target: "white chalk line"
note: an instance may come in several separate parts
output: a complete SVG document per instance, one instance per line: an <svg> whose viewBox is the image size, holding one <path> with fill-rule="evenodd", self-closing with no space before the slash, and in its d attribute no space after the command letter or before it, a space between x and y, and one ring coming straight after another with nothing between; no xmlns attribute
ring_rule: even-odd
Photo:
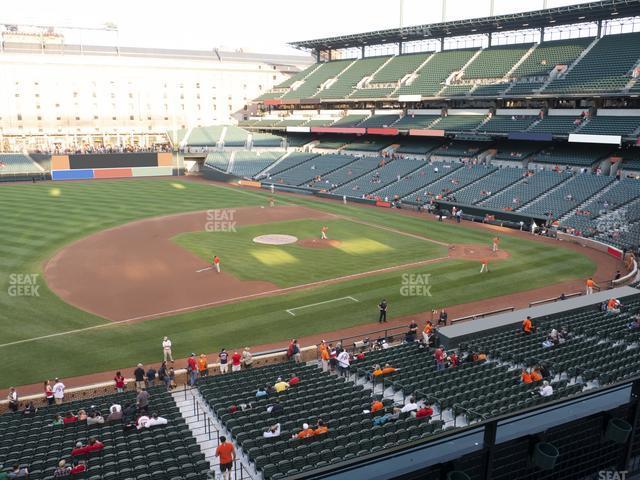
<svg viewBox="0 0 640 480"><path fill-rule="evenodd" d="M203 268L199 270L196 271L196 273L199 273L213 269L213 267L209 266L210 267Z"/></svg>
<svg viewBox="0 0 640 480"><path fill-rule="evenodd" d="M339 216L340 218L356 223L391 232L412 238L439 245L449 247L451 244L446 243L435 240L416 234L411 233L385 226L360 220L346 216Z"/></svg>
<svg viewBox="0 0 640 480"><path fill-rule="evenodd" d="M342 297L329 300L301 306L285 310L288 313L293 316L295 316L294 310L297 310L306 308L320 305L342 300L349 299L355 302L359 302L360 301L351 296L344 296L346 297Z"/></svg>
<svg viewBox="0 0 640 480"><path fill-rule="evenodd" d="M370 276L375 274L421 266L439 262L449 259L451 257L446 256L436 258L387 267L314 282L260 292L206 303L198 305L194 305L140 316L72 330L0 344L0 348L27 343L67 335L84 332L106 327L171 315L192 311L224 304L234 303L245 300L273 295L280 295L291 292L334 283L339 283L347 280Z"/></svg>

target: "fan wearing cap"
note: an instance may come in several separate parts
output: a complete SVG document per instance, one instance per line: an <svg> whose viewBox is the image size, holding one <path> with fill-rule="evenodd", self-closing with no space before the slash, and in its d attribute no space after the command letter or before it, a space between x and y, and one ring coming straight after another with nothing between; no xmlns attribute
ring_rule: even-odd
<svg viewBox="0 0 640 480"><path fill-rule="evenodd" d="M302 431L300 431L297 435L293 435L293 438L303 439L306 438L311 437L315 435L315 431L309 427L308 423L304 423L302 426Z"/></svg>

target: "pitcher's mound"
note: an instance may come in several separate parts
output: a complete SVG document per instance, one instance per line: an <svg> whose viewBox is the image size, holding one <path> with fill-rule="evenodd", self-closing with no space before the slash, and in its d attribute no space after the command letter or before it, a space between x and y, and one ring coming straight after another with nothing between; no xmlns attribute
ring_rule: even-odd
<svg viewBox="0 0 640 480"><path fill-rule="evenodd" d="M291 235L279 234L268 234L266 235L262 235L254 238L253 242L261 244L274 245L283 245L290 244L294 243L298 241L297 237Z"/></svg>
<svg viewBox="0 0 640 480"><path fill-rule="evenodd" d="M491 245L469 244L454 244L449 247L449 257L481 261L486 259L490 262L493 260L501 260L509 258L510 254L506 251L502 250L493 253Z"/></svg>
<svg viewBox="0 0 640 480"><path fill-rule="evenodd" d="M309 238L307 239L303 239L298 241L298 245L308 248L326 248L337 247L342 243L338 240L323 240L315 238Z"/></svg>

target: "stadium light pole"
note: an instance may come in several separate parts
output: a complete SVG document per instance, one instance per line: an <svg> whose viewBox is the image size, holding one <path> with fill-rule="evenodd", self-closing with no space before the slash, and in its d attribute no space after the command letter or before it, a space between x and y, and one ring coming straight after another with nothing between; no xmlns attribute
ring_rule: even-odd
<svg viewBox="0 0 640 480"><path fill-rule="evenodd" d="M446 12L447 0L442 0L442 22L445 22L446 20Z"/></svg>
<svg viewBox="0 0 640 480"><path fill-rule="evenodd" d="M403 28L404 22L404 0L399 0L400 4L399 5L399 27L402 28Z"/></svg>

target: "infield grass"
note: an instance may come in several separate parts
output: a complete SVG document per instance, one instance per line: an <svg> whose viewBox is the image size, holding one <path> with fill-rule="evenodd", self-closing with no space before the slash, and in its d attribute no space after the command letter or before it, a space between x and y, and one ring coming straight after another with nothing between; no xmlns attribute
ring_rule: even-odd
<svg viewBox="0 0 640 480"><path fill-rule="evenodd" d="M511 258L494 264L490 275L479 275L477 262L450 260L401 271L388 272L268 298L264 298L127 325L121 324L37 340L32 338L107 324L105 320L68 305L50 291L40 276L37 281L37 296L11 296L9 287L25 274L41 275L43 262L66 244L97 231L142 218L205 209L267 204L270 193L245 190L177 179L138 179L126 180L0 185L0 339L0 354L4 360L0 387L38 382L55 376L66 377L123 368L129 375L136 362L161 361L160 341L165 334L174 341L174 355L185 358L191 351L213 353L223 346L229 349L324 332L376 321L377 303L384 297L389 301L391 318L441 307L523 291L590 275L594 272L596 264L578 252L505 236L500 246L511 253ZM489 243L492 235L488 232L447 223L425 222L422 218L401 216L392 211L317 201L312 198L278 197L278 203L298 204L449 243ZM372 238L389 247L403 246L382 254L394 257L393 262L439 256L442 247L363 225L339 221L330 230L330 236L344 227L346 234ZM342 251L338 260L325 264L327 251L306 249L304 253L314 257L305 266L313 275L338 277L351 270L372 270L381 265L380 253L361 256ZM431 274L431 296L402 296L402 273ZM249 271L259 263L253 256L247 262L239 248L237 264L226 258L226 265L239 275L254 275ZM286 314L287 309L351 295L360 302L332 302L296 311L296 317ZM287 266L271 280L289 284L299 276ZM191 249L208 248L208 238L185 238ZM317 223L310 227L300 222L301 236L310 228L310 234L318 236ZM296 248L282 247L296 258ZM96 251L95 268L100 268L100 256ZM273 268L265 265L261 275ZM28 343L5 344L24 340Z"/></svg>

